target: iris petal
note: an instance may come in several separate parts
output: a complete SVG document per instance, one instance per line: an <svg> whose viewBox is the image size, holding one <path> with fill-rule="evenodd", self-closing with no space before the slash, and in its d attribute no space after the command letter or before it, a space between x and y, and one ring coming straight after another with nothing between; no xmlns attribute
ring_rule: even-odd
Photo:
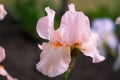
<svg viewBox="0 0 120 80"><path fill-rule="evenodd" d="M0 4L0 20L3 20L7 13L5 9L4 10L4 5Z"/></svg>
<svg viewBox="0 0 120 80"><path fill-rule="evenodd" d="M81 44L83 45L78 48L83 52L84 55L92 57L93 61L93 63L95 63L103 61L105 58L99 54L99 51L97 49L97 41L99 37L98 36L96 33L92 32L90 38L89 36L89 40L85 43Z"/></svg>
<svg viewBox="0 0 120 80"><path fill-rule="evenodd" d="M5 56L5 52L4 48L0 47L0 62L2 62L5 58L6 54Z"/></svg>
<svg viewBox="0 0 120 80"><path fill-rule="evenodd" d="M82 12L79 12L75 11L74 5L72 4L70 5L69 6L69 10L67 11L66 12L62 17L60 27L58 30L60 31L61 35L61 41L63 44L68 43L71 45L75 44L75 42L80 41L88 40L87 39L88 35L89 37L90 29L90 25L88 17Z"/></svg>
<svg viewBox="0 0 120 80"><path fill-rule="evenodd" d="M50 42L49 43L45 43L42 45L41 46L43 50L40 56L40 60L41 58L40 62L35 66L37 66L37 70L41 72L45 75L49 76L50 77L54 77L63 73L68 69L71 59L70 52L70 48L66 46L67 47L62 46L56 47L56 45Z"/></svg>
<svg viewBox="0 0 120 80"><path fill-rule="evenodd" d="M42 17L42 18L38 20L36 29L37 31L38 35L44 39L46 39L50 40L50 38L52 34L54 31L54 20L55 12L51 9L49 7L45 8L45 9L47 13L47 16L46 17Z"/></svg>
<svg viewBox="0 0 120 80"><path fill-rule="evenodd" d="M4 76L8 79L6 80L18 80L16 78L12 78L7 72L2 65L1 67L0 65L0 75Z"/></svg>

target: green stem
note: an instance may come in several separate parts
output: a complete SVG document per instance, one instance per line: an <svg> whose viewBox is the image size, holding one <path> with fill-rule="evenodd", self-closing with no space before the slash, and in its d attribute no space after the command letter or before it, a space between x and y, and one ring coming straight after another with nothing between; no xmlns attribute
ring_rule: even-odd
<svg viewBox="0 0 120 80"><path fill-rule="evenodd" d="M62 80L67 80L68 77L71 71L74 66L75 61L77 57L80 52L78 49L75 48L71 50L71 62L69 67L67 71L63 73L62 78Z"/></svg>

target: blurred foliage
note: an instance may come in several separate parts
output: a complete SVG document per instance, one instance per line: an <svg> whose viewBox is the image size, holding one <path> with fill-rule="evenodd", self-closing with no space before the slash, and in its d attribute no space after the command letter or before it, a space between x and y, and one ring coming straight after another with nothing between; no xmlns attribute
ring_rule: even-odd
<svg viewBox="0 0 120 80"><path fill-rule="evenodd" d="M118 4L120 1L118 0L106 0L103 5L102 3L101 5L100 1L95 0L97 1L95 2L96 4L97 10L88 12L89 16L91 15L93 16L89 18L93 19L97 17L108 17L114 20L114 22L119 15L120 15L120 10L119 12L120 5Z"/></svg>
<svg viewBox="0 0 120 80"><path fill-rule="evenodd" d="M120 23L118 26L117 24L115 31L117 36L120 42Z"/></svg>
<svg viewBox="0 0 120 80"><path fill-rule="evenodd" d="M17 23L20 24L19 27L21 30L22 31L35 37L36 39L38 36L36 32L36 26L37 20L41 17L45 16L46 15L45 8L46 7L48 6L54 10L55 10L56 14L55 21L55 28L56 30L59 26L61 17L63 15L67 8L67 4L72 3L74 3L76 7L76 10L85 12L86 15L89 16L89 17L91 21L96 18L101 17L108 17L114 20L115 22L115 20L120 14L120 9L119 11L120 6L119 3L120 1L118 0L88 0L90 1L86 0L1 0L2 3L4 3L7 9Z"/></svg>
<svg viewBox="0 0 120 80"><path fill-rule="evenodd" d="M53 4L53 0L12 0L10 1L6 0L1 1L3 2L3 5L4 3L6 7L9 12L12 16L13 18L17 23L18 24L20 25L18 26L23 33L28 35L29 36L31 35L32 36L37 39L38 39L38 36L36 32L36 25L39 18L44 16L46 15L45 8L46 7L48 6L54 9L56 8Z"/></svg>
<svg viewBox="0 0 120 80"><path fill-rule="evenodd" d="M76 6L76 9L80 11L84 11L87 16L89 16L90 20L92 20L96 18L107 17L108 17L114 20L120 15L120 9L119 11L120 7L120 4L119 6L120 0L88 0L90 1L86 0L70 0L70 2L74 2Z"/></svg>

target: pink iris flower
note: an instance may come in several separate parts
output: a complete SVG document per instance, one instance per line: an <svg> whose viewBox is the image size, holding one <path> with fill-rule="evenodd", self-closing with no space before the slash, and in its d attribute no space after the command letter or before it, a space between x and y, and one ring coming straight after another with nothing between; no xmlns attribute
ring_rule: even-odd
<svg viewBox="0 0 120 80"><path fill-rule="evenodd" d="M7 80L18 80L13 78L7 73L7 72L1 64L0 66L0 75L5 76L6 76ZM0 47L0 62L2 62L5 58L6 54L5 56L5 52L4 48Z"/></svg>
<svg viewBox="0 0 120 80"><path fill-rule="evenodd" d="M98 37L97 33L91 31L90 26L89 20L87 16L82 12L75 11L75 9L74 4L70 4L68 7L69 9L62 17L60 27L56 30L54 30L54 22L55 12L51 9L49 7L45 8L46 12L47 12L47 16L40 18L37 24L37 32L38 34L41 38L49 40L49 42L45 42L41 45L38 45L42 52L40 56L40 60L38 64L35 66L37 66L37 70L41 72L45 75L50 77L54 77L63 73L67 70L68 70L70 62L71 62L71 58L70 51L71 53L71 48L78 48L84 55L92 57L93 61L93 63L96 63L104 60L105 59L103 56L99 55L99 52L96 47L97 47L97 40L99 39L99 35Z"/></svg>
<svg viewBox="0 0 120 80"><path fill-rule="evenodd" d="M0 20L3 20L7 13L5 9L3 4L0 4Z"/></svg>
<svg viewBox="0 0 120 80"><path fill-rule="evenodd" d="M4 68L4 66L0 65L0 75L4 76L8 79L6 80L18 80L16 78L12 78ZM6 10L5 10L3 5L1 3L0 5L0 20L4 20L3 19L6 15L7 14ZM5 58L6 57L4 48L0 47L0 62L2 62Z"/></svg>

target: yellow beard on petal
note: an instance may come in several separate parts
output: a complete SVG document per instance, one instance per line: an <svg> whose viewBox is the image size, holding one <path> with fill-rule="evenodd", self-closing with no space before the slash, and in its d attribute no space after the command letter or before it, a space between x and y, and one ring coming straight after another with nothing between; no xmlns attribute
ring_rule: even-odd
<svg viewBox="0 0 120 80"><path fill-rule="evenodd" d="M56 42L55 44L54 42L54 47L57 48L61 46L63 46L60 42Z"/></svg>
<svg viewBox="0 0 120 80"><path fill-rule="evenodd" d="M0 65L0 69L4 68L4 66Z"/></svg>

